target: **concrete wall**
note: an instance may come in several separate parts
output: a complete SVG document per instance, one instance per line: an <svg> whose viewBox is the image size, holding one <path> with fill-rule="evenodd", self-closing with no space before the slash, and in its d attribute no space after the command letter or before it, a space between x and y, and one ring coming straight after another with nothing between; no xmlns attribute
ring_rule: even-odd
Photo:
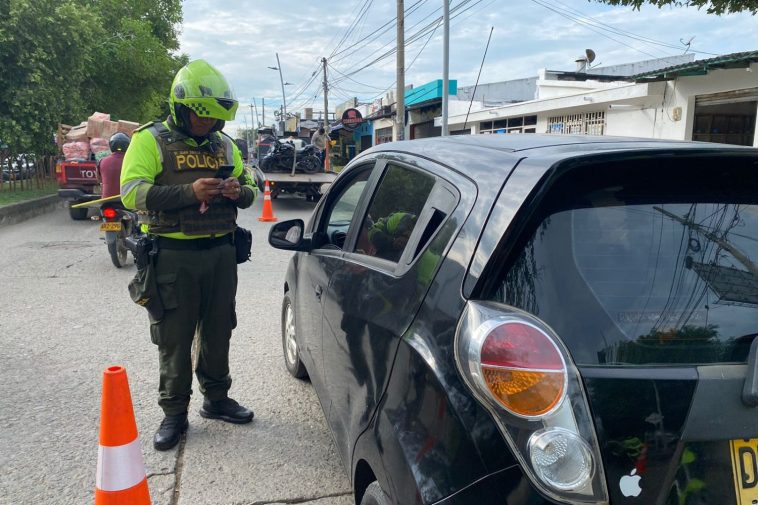
<svg viewBox="0 0 758 505"><path fill-rule="evenodd" d="M62 199L57 194L36 199L5 206L0 208L0 226L11 225L39 215L61 209L66 207L66 201Z"/></svg>
<svg viewBox="0 0 758 505"><path fill-rule="evenodd" d="M511 102L534 100L536 93L536 87L537 77L530 77L528 78L518 79L494 83L476 85L475 101L484 102L490 104L501 104ZM459 99L467 102L471 100L472 95L474 92L474 86L467 86L465 87L459 87L457 95Z"/></svg>
<svg viewBox="0 0 758 505"><path fill-rule="evenodd" d="M674 81L667 82L663 102L660 106L656 126L655 138L691 140L694 117L696 96L745 89L758 88L758 63L753 63L749 69L735 69L713 70L706 75L680 78ZM675 111L677 107L681 107L681 119L676 119Z"/></svg>

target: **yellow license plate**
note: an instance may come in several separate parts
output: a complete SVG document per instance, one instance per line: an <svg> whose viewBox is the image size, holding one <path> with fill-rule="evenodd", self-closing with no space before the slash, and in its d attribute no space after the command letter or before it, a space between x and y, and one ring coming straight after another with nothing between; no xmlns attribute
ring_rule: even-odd
<svg viewBox="0 0 758 505"><path fill-rule="evenodd" d="M752 505L758 503L758 439L739 439L730 441L732 467L736 494L737 498L737 505Z"/></svg>
<svg viewBox="0 0 758 505"><path fill-rule="evenodd" d="M105 222L100 224L100 231L121 231L122 227L121 222Z"/></svg>

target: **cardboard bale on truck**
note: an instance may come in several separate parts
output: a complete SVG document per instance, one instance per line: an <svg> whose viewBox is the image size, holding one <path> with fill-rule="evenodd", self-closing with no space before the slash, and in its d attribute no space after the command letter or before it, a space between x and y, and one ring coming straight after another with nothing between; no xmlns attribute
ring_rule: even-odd
<svg viewBox="0 0 758 505"><path fill-rule="evenodd" d="M119 120L117 127L117 131L131 136L135 129L139 127L139 123L129 121Z"/></svg>
<svg viewBox="0 0 758 505"><path fill-rule="evenodd" d="M96 112L77 126L59 125L56 141L59 147L62 160L56 164L56 174L59 186L58 195L69 201L69 213L72 219L87 219L87 208L71 208L71 205L98 199L100 195L99 181L97 175L97 161L111 154L109 147L109 139L114 133L121 132L130 136L139 125L130 121L112 121L107 113Z"/></svg>

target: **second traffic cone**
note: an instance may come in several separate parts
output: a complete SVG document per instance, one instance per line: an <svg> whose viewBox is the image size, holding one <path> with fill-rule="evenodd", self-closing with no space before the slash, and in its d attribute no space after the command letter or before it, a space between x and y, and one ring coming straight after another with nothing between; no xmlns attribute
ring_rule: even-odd
<svg viewBox="0 0 758 505"><path fill-rule="evenodd" d="M268 178L265 181L265 186L262 215L257 220L267 222L272 222L277 221L277 218L274 216L272 207L270 190Z"/></svg>
<svg viewBox="0 0 758 505"><path fill-rule="evenodd" d="M96 478L95 505L150 505L150 498L144 463L141 451L125 367L113 366L104 370L98 457Z"/></svg>

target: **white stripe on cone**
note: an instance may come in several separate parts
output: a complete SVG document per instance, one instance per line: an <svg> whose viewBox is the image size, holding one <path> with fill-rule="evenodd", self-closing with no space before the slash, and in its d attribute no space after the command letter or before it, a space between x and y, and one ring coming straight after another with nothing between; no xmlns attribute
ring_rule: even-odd
<svg viewBox="0 0 758 505"><path fill-rule="evenodd" d="M99 446L96 479L96 488L105 491L121 491L135 486L145 479L146 473L138 437L133 442L121 446L111 447Z"/></svg>

